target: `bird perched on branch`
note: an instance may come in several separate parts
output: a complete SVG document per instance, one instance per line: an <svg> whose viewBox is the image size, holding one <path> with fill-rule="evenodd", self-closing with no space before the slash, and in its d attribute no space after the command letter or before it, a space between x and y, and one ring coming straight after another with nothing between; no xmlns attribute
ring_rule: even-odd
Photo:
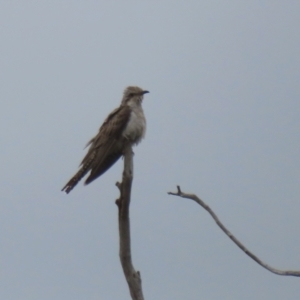
<svg viewBox="0 0 300 300"><path fill-rule="evenodd" d="M125 149L128 145L138 144L145 135L146 127L146 121L141 104L145 93L150 93L136 86L129 86L124 91L123 97L120 106L110 113L100 128L98 134L88 142L89 150L81 163L79 171L73 176L63 188L62 191L69 193L84 176L89 172L90 173L84 184L88 184L104 173L122 156Z"/></svg>

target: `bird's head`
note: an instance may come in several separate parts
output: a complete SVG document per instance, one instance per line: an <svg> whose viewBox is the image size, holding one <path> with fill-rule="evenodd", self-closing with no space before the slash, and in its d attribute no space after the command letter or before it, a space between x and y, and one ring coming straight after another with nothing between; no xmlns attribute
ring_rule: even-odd
<svg viewBox="0 0 300 300"><path fill-rule="evenodd" d="M145 94L150 92L146 90L144 90L136 86L128 86L124 91L123 97L122 100L122 105L126 105L139 104L142 102L144 93Z"/></svg>

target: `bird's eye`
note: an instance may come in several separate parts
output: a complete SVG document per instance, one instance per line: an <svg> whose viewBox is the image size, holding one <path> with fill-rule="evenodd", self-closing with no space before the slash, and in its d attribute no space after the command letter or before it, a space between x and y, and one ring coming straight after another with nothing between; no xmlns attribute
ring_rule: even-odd
<svg viewBox="0 0 300 300"><path fill-rule="evenodd" d="M130 98L134 96L134 93L129 93L128 97L130 97Z"/></svg>

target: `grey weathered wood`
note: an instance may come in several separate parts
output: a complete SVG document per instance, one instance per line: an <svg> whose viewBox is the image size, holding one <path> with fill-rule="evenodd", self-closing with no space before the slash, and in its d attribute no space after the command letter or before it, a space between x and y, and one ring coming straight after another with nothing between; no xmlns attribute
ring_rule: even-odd
<svg viewBox="0 0 300 300"><path fill-rule="evenodd" d="M131 296L133 300L144 300L142 289L142 283L141 279L140 272L135 270L132 263L131 249L130 232L130 225L129 210L130 204L131 188L133 177L133 154L131 146L128 146L124 154L124 169L123 173L122 182L116 184L120 191L120 198L115 202L118 206L119 212L119 230L120 244L119 255L124 274L128 284Z"/></svg>
<svg viewBox="0 0 300 300"><path fill-rule="evenodd" d="M221 222L217 216L209 206L202 200L194 194L190 194L184 193L181 191L180 186L177 186L177 193L169 192L168 193L169 195L173 195L193 200L201 206L210 214L217 224L228 237L242 250L250 257L256 262L263 267L273 273L279 275L300 277L300 271L296 271L288 270L285 271L276 269L268 265L261 260L255 255L251 252L232 234Z"/></svg>

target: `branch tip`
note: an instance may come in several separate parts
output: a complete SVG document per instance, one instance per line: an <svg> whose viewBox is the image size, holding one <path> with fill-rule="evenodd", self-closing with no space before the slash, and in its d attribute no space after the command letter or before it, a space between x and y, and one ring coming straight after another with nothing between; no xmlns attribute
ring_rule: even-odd
<svg viewBox="0 0 300 300"><path fill-rule="evenodd" d="M120 182L116 182L115 186L116 185L118 188L120 192L121 189L121 183Z"/></svg>
<svg viewBox="0 0 300 300"><path fill-rule="evenodd" d="M178 196L179 195L181 195L182 194L181 189L179 185L177 185Z"/></svg>
<svg viewBox="0 0 300 300"><path fill-rule="evenodd" d="M177 192L176 193L170 192L167 193L170 195L178 196L182 196L182 194L181 189L179 185L175 186L177 187Z"/></svg>

